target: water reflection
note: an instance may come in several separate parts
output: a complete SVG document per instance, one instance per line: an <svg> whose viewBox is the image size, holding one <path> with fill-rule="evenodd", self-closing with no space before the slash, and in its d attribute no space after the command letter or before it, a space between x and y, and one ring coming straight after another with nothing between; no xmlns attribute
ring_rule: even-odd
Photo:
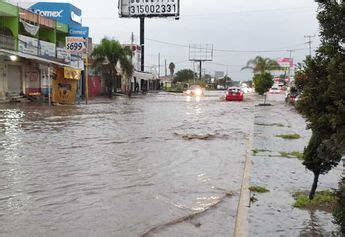
<svg viewBox="0 0 345 237"><path fill-rule="evenodd" d="M225 103L217 103L219 96L187 99L181 96L159 94L133 99L118 98L110 103L99 103L86 106L54 107L28 105L15 108L0 104L0 129L2 129L0 144L0 236L25 236L28 232L33 236L63 236L67 233L71 236L83 236L87 233L97 233L103 236L136 236L160 223L167 223L213 206L221 201L225 193L239 189L242 175L242 162L246 149L243 134L247 133L246 125L238 127L237 114L230 111L251 108L250 104L233 105ZM234 214L226 207L212 209L212 223L217 223L217 234L220 229L228 233L233 233ZM251 114L249 110L243 110L241 124L250 124ZM185 232L190 236L196 234L183 224L176 227ZM202 228L211 236L215 232L214 225ZM230 141L228 137L237 137ZM207 218L206 214L199 218Z"/></svg>
<svg viewBox="0 0 345 237"><path fill-rule="evenodd" d="M316 211L309 211L310 217L310 218L307 222L303 223L303 226L306 226L301 230L300 235L300 237L309 237L326 236L330 236L330 234L327 235L327 233L323 228L319 218L317 216Z"/></svg>

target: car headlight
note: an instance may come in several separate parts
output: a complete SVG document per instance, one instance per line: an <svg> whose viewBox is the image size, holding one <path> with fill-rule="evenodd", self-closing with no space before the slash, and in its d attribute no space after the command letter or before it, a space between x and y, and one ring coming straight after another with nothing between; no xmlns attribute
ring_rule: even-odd
<svg viewBox="0 0 345 237"><path fill-rule="evenodd" d="M196 89L194 93L195 93L196 96L201 96L202 94L202 90L200 89Z"/></svg>

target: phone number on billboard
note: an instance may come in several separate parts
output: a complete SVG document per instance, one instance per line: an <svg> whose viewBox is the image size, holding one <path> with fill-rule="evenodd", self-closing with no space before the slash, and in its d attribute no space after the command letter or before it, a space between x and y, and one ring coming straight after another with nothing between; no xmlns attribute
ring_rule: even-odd
<svg viewBox="0 0 345 237"><path fill-rule="evenodd" d="M143 2L137 3L138 2L132 0L130 5L129 7L129 11L131 15L148 15L152 14L156 15L173 14L177 14L178 10L177 3L147 3Z"/></svg>

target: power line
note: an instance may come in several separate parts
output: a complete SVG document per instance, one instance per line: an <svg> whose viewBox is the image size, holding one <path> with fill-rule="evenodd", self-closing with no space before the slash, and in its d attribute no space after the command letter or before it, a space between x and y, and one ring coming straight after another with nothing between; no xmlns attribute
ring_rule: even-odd
<svg viewBox="0 0 345 237"><path fill-rule="evenodd" d="M216 12L209 14L211 13L199 14L184 14L183 17L197 17L217 15L217 16L224 15L243 13L245 14L248 13L252 13L271 12L278 12L280 13L284 11L292 11L306 9L316 9L313 7L298 7L294 8L285 8L267 9L248 10L231 11L227 12L220 12L216 13Z"/></svg>
<svg viewBox="0 0 345 237"><path fill-rule="evenodd" d="M214 51L219 52L239 53L261 53L280 52L284 52L295 51L299 51L309 49L307 48L297 48L293 49L287 49L269 50L243 50L225 49L214 49ZM174 46L178 47L189 48L189 45L180 44L164 41L157 40L148 38L146 38L146 40L162 44ZM303 44L305 44L304 42ZM300 43L299 45L301 45Z"/></svg>
<svg viewBox="0 0 345 237"><path fill-rule="evenodd" d="M201 17L205 16L206 17L213 16L217 16L233 14L241 14L254 13L273 12L280 12L278 13L293 11L305 9L316 9L313 7L297 7L295 8L285 8L267 9L247 10L232 11L224 12L217 12L201 14L185 14L182 16L187 18L196 17ZM83 18L88 19L102 19L106 20L111 19L115 19L117 18L116 15L106 16L97 16L93 15L95 16L83 16Z"/></svg>
<svg viewBox="0 0 345 237"><path fill-rule="evenodd" d="M189 45L186 45L174 43L163 41L153 39L147 38L145 38L146 40L158 43L163 44L174 46L179 47L189 48Z"/></svg>
<svg viewBox="0 0 345 237"><path fill-rule="evenodd" d="M235 65L225 64L212 62L208 62L208 64L216 65L230 67L243 67L243 65Z"/></svg>
<svg viewBox="0 0 345 237"><path fill-rule="evenodd" d="M308 35L304 36L304 37L309 39L310 40L305 43L308 44L309 44L309 56L311 56L311 48L312 40L311 39L316 37L316 35Z"/></svg>

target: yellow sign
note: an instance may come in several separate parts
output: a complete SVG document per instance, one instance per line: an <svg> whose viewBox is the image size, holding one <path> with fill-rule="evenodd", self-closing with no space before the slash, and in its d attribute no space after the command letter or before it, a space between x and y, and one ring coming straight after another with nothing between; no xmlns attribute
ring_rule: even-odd
<svg viewBox="0 0 345 237"><path fill-rule="evenodd" d="M64 78L67 79L76 80L80 80L81 78L81 71L76 69L68 68L64 68Z"/></svg>

